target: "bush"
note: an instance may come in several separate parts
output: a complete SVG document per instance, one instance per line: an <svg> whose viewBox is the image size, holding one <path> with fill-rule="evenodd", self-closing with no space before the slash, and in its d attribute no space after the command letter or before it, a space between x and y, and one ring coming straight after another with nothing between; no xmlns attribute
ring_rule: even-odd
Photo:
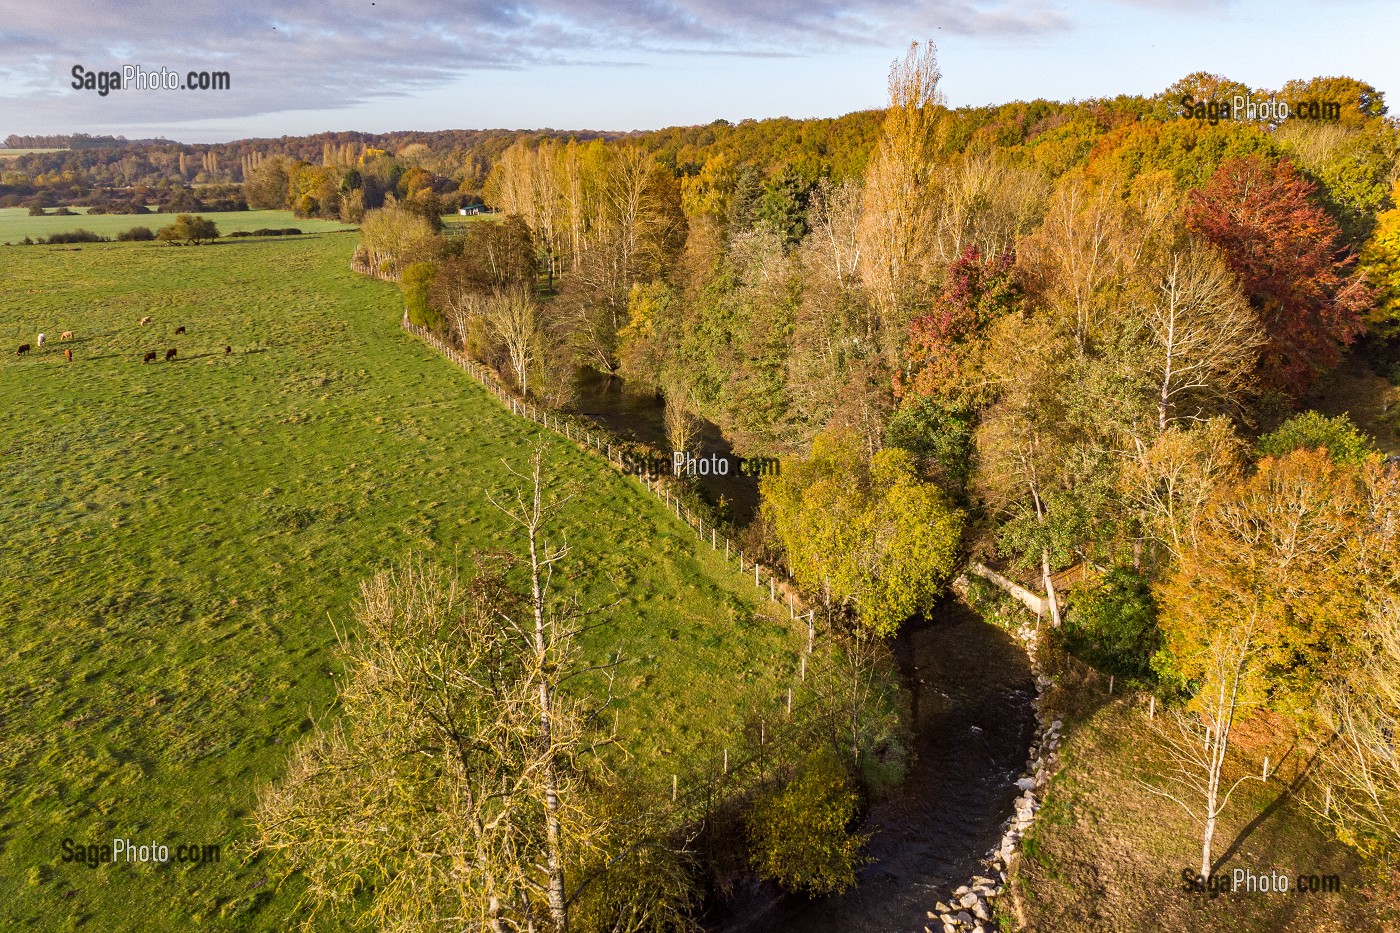
<svg viewBox="0 0 1400 933"><path fill-rule="evenodd" d="M964 410L944 406L927 397L920 397L907 403L895 414L888 427L886 445L909 450L919 461L922 472L949 492L962 495L971 472L974 424L971 415Z"/></svg>
<svg viewBox="0 0 1400 933"><path fill-rule="evenodd" d="M155 239L155 235L150 228L142 226L136 226L117 234L116 239L123 242L132 241L151 241Z"/></svg>
<svg viewBox="0 0 1400 933"><path fill-rule="evenodd" d="M1161 647L1162 641L1157 622L1157 607L1147 578L1128 567L1114 568L1094 589L1075 596L1067 612L1060 636L1066 649L1099 670L1133 682L1150 685L1154 679L1152 660Z"/></svg>
<svg viewBox="0 0 1400 933"><path fill-rule="evenodd" d="M45 242L49 244L88 243L108 242L108 238L99 235L93 232L80 228L71 232L51 234Z"/></svg>
<svg viewBox="0 0 1400 933"><path fill-rule="evenodd" d="M1280 457L1299 449L1326 449L1332 460L1338 463L1361 464L1375 449L1371 439L1357 428L1345 414L1332 418L1315 411L1306 411L1287 420L1275 430L1260 438L1256 446L1256 452L1259 457L1269 456Z"/></svg>
<svg viewBox="0 0 1400 933"><path fill-rule="evenodd" d="M214 239L219 236L215 223L201 217L187 214L179 214L173 224L160 229L156 235L159 240L172 243L180 241L197 245L204 241Z"/></svg>
<svg viewBox="0 0 1400 933"><path fill-rule="evenodd" d="M65 206L60 206L54 210L53 215L56 216L76 216L75 212Z"/></svg>
<svg viewBox="0 0 1400 933"><path fill-rule="evenodd" d="M867 837L848 831L856 817L858 798L843 764L832 750L824 748L805 759L796 777L783 787L764 796L755 805L749 817L750 857L755 870L762 878L774 880L788 890L821 897L842 892L855 885L855 870L861 862L859 852Z"/></svg>
<svg viewBox="0 0 1400 933"><path fill-rule="evenodd" d="M47 213L41 205L35 204L29 206L28 211L28 216L47 216Z"/></svg>
<svg viewBox="0 0 1400 933"><path fill-rule="evenodd" d="M435 264L426 262L416 262L408 265L403 271L400 281L404 301L410 322L434 330L440 330L444 322L442 315L428 300L428 295L438 270Z"/></svg>

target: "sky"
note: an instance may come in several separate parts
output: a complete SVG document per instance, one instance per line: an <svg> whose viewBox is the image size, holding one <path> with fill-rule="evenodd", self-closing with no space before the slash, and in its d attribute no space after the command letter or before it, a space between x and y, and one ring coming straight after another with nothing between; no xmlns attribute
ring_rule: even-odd
<svg viewBox="0 0 1400 933"><path fill-rule="evenodd" d="M344 130L487 128L634 130L749 118L834 116L884 105L889 66L912 41L930 39L937 45L945 99L954 106L1046 98L1060 100L1156 92L1194 70L1216 72L1255 88L1279 87L1288 79L1344 74L1369 82L1400 103L1400 4L1392 0L1105 0L1072 4L1029 0L304 0L0 0L0 136L81 132L202 142ZM73 70L120 73L127 64L146 72L228 72L228 90L75 90Z"/></svg>

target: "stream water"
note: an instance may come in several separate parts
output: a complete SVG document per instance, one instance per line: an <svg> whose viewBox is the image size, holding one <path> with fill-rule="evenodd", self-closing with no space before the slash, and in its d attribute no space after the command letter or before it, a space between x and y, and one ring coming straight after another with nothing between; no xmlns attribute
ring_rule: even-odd
<svg viewBox="0 0 1400 933"><path fill-rule="evenodd" d="M627 389L622 379L584 368L578 373L573 411L597 422L617 438L642 442L662 451L671 451L664 423L664 403L656 394L638 394ZM724 499L737 526L745 526L756 514L759 501L757 477L732 469L727 476L710 475L698 477L700 484L714 503ZM701 455L733 459L732 447L715 424L701 419L699 423L695 447Z"/></svg>
<svg viewBox="0 0 1400 933"><path fill-rule="evenodd" d="M872 835L866 851L871 860L858 874L858 886L841 896L815 900L784 893L771 883L755 883L734 892L729 901L711 904L703 923L710 933L917 933L930 923L926 912L982 870L981 858L997 844L1017 793L1015 785L1034 734L1034 677L1025 653L1010 635L983 620L963 602L949 597L928 618L906 625L893 646L912 705L915 756L908 777L896 795L871 807L863 829ZM576 409L619 435L668 450L661 400L624 391L622 380L590 372L583 379ZM755 478L740 474L700 480L712 498L725 497L741 525L755 513L759 497ZM726 454L731 451L717 427L704 423L699 442L701 450Z"/></svg>

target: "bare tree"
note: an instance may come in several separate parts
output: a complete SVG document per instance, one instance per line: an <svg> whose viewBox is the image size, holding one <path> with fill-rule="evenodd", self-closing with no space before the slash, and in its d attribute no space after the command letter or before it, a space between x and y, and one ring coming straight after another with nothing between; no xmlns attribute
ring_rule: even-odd
<svg viewBox="0 0 1400 933"><path fill-rule="evenodd" d="M1152 291L1143 306L1143 323L1153 339L1149 365L1157 390L1158 430L1165 431L1170 422L1184 418L1195 420L1238 404L1250 383L1264 338L1262 329L1221 256L1207 245L1193 242L1167 252L1154 270Z"/></svg>
<svg viewBox="0 0 1400 933"><path fill-rule="evenodd" d="M522 394L529 397L531 371L540 358L543 333L538 306L533 296L527 289L518 287L499 291L476 299L479 315L491 333L503 347Z"/></svg>
<svg viewBox="0 0 1400 933"><path fill-rule="evenodd" d="M1170 709L1154 727L1169 751L1171 762L1168 778L1170 789L1143 782L1148 789L1177 803L1201 826L1202 838L1200 875L1211 876L1213 839L1220 815L1225 811L1235 790L1244 782L1261 776L1247 773L1226 786L1225 770L1233 727L1239 714L1259 701L1253 684L1258 630L1258 607L1237 620L1218 626L1206 647L1205 677L1198 694L1186 709Z"/></svg>

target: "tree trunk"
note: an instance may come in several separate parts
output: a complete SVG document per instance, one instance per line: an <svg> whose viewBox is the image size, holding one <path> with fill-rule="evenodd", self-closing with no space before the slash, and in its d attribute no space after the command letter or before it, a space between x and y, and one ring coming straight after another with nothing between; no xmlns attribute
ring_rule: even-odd
<svg viewBox="0 0 1400 933"><path fill-rule="evenodd" d="M1061 625L1061 618L1050 566L1048 550L1042 549L1042 570L1043 582L1046 592L1046 596L1052 620L1052 627L1057 628Z"/></svg>

